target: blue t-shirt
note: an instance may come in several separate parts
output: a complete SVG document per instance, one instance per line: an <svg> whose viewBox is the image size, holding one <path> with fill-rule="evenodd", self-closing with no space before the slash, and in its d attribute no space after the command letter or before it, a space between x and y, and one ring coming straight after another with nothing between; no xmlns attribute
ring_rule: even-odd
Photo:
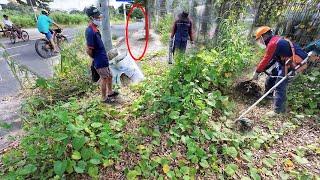
<svg viewBox="0 0 320 180"><path fill-rule="evenodd" d="M88 47L89 48L93 50L93 64L96 69L107 67L109 66L109 64L106 51L102 40L101 37L101 35L98 29L93 25L89 25L89 27L87 28L85 33L87 45Z"/></svg>
<svg viewBox="0 0 320 180"><path fill-rule="evenodd" d="M53 20L49 17L45 15L41 15L39 16L38 17L37 23L37 27L39 31L39 32L44 33L48 33L49 31L49 29L51 25L53 22Z"/></svg>

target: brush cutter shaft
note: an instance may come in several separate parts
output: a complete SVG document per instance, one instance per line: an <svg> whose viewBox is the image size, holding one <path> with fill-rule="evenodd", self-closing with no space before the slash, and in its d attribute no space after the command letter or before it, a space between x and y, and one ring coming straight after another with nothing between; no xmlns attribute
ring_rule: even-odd
<svg viewBox="0 0 320 180"><path fill-rule="evenodd" d="M295 70L293 71L291 71L285 76L277 83L267 92L258 100L252 105L243 113L241 115L238 119L241 119L242 118L249 112L259 103L270 93L276 88L284 81L290 76L294 73L293 72L297 70L305 64L306 64L309 58L312 54L314 52L312 52L308 53L307 59L306 57L303 61L302 61L300 65L296 66Z"/></svg>

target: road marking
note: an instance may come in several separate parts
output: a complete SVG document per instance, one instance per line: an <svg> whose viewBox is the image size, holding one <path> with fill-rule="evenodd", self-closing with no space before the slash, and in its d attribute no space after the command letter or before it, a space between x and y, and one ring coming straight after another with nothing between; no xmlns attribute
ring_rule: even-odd
<svg viewBox="0 0 320 180"><path fill-rule="evenodd" d="M26 45L17 46L8 48L1 50L0 51L8 50L22 47L28 46L30 44L24 44Z"/></svg>
<svg viewBox="0 0 320 180"><path fill-rule="evenodd" d="M16 54L8 56L8 58L17 57L15 56L20 56L22 54Z"/></svg>
<svg viewBox="0 0 320 180"><path fill-rule="evenodd" d="M46 37L43 36L37 36L39 37L34 37L28 39L30 40L36 40L41 39Z"/></svg>

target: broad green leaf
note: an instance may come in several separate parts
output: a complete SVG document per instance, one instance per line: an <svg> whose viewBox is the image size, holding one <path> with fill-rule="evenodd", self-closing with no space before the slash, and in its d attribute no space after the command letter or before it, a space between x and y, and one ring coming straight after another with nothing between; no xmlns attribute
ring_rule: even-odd
<svg viewBox="0 0 320 180"><path fill-rule="evenodd" d="M309 162L306 158L295 155L293 155L295 161L300 164L305 164Z"/></svg>
<svg viewBox="0 0 320 180"><path fill-rule="evenodd" d="M84 136L79 136L81 137L75 137L72 141L72 145L75 150L79 150L83 147L86 142L86 140Z"/></svg>
<svg viewBox="0 0 320 180"><path fill-rule="evenodd" d="M286 172L281 171L279 175L281 179L282 180L288 180L290 177L290 175L285 173Z"/></svg>
<svg viewBox="0 0 320 180"><path fill-rule="evenodd" d="M91 158L93 156L94 152L94 150L90 148L82 148L81 153L81 157L82 155L83 160L87 160Z"/></svg>
<svg viewBox="0 0 320 180"><path fill-rule="evenodd" d="M238 169L238 166L237 165L232 163L233 164L227 164L224 171L225 171L228 176L233 176Z"/></svg>
<svg viewBox="0 0 320 180"><path fill-rule="evenodd" d="M114 163L115 162L111 159L106 159L108 160L103 160L103 167L108 167L113 165Z"/></svg>
<svg viewBox="0 0 320 180"><path fill-rule="evenodd" d="M127 179L131 180L135 179L139 179L136 177L142 174L140 172L135 170L132 170L128 172L126 178L127 176Z"/></svg>
<svg viewBox="0 0 320 180"><path fill-rule="evenodd" d="M67 165L66 172L70 174L71 173L75 170L73 168L76 164L76 162L70 159L67 160Z"/></svg>
<svg viewBox="0 0 320 180"><path fill-rule="evenodd" d="M54 139L56 141L61 141L68 138L68 135L63 133L61 133L57 135Z"/></svg>
<svg viewBox="0 0 320 180"><path fill-rule="evenodd" d="M261 180L261 178L259 174L258 175L258 170L255 168L250 168L249 172L250 170L250 176L255 180Z"/></svg>
<svg viewBox="0 0 320 180"><path fill-rule="evenodd" d="M250 177L244 176L240 178L242 179L240 180L251 180Z"/></svg>
<svg viewBox="0 0 320 180"><path fill-rule="evenodd" d="M238 153L235 147L223 147L223 154L231 156L232 158L236 158L238 154Z"/></svg>
<svg viewBox="0 0 320 180"><path fill-rule="evenodd" d="M95 122L91 124L91 127L96 128L98 128L102 126L104 124L97 122Z"/></svg>
<svg viewBox="0 0 320 180"><path fill-rule="evenodd" d="M212 155L216 155L217 154L217 150L215 146L215 145L212 144L209 148L210 151Z"/></svg>
<svg viewBox="0 0 320 180"><path fill-rule="evenodd" d="M202 159L200 163L200 167L201 165L204 169L205 167L205 169L210 167L208 162L206 161L208 160Z"/></svg>
<svg viewBox="0 0 320 180"><path fill-rule="evenodd" d="M97 165L101 163L102 162L98 159L91 159L90 162L92 164Z"/></svg>
<svg viewBox="0 0 320 180"><path fill-rule="evenodd" d="M183 180L191 180L191 177L187 175L184 175L183 178Z"/></svg>
<svg viewBox="0 0 320 180"><path fill-rule="evenodd" d="M93 177L97 177L99 173L99 171L98 167L94 166L90 166L88 169L88 172L89 176Z"/></svg>
<svg viewBox="0 0 320 180"><path fill-rule="evenodd" d="M16 173L19 175L23 176L28 175L35 172L37 169L38 168L34 165L32 164L28 164L22 168L17 170Z"/></svg>
<svg viewBox="0 0 320 180"><path fill-rule="evenodd" d="M81 167L77 166L74 167L75 172L80 174L84 173L85 169Z"/></svg>
<svg viewBox="0 0 320 180"><path fill-rule="evenodd" d="M180 114L178 111L171 111L170 115L169 113L169 118L172 119L178 119Z"/></svg>
<svg viewBox="0 0 320 180"><path fill-rule="evenodd" d="M76 164L78 165L74 167L75 172L80 173L84 173L87 165L88 164L84 161L80 161Z"/></svg>
<svg viewBox="0 0 320 180"><path fill-rule="evenodd" d="M47 80L43 78L38 78L36 81L36 86L41 88L46 89L48 87Z"/></svg>
<svg viewBox="0 0 320 180"><path fill-rule="evenodd" d="M168 171L170 172L166 173L167 176L172 179L173 177L174 179L175 175L174 171Z"/></svg>
<svg viewBox="0 0 320 180"><path fill-rule="evenodd" d="M276 163L273 159L269 158L265 158L264 160L263 158L263 164L270 168L272 168Z"/></svg>
<svg viewBox="0 0 320 180"><path fill-rule="evenodd" d="M267 169L268 168L263 167L261 170L263 174L267 175L268 176L272 176L272 172Z"/></svg>
<svg viewBox="0 0 320 180"><path fill-rule="evenodd" d="M71 157L72 159L77 160L81 159L81 155L79 151L74 151Z"/></svg>
<svg viewBox="0 0 320 180"><path fill-rule="evenodd" d="M65 160L63 161L55 161L54 164L54 172L61 177L64 173L66 171L67 165L67 161Z"/></svg>
<svg viewBox="0 0 320 180"><path fill-rule="evenodd" d="M252 158L253 155L251 151L247 149L244 150L243 158L248 162L252 162L253 160L253 156Z"/></svg>

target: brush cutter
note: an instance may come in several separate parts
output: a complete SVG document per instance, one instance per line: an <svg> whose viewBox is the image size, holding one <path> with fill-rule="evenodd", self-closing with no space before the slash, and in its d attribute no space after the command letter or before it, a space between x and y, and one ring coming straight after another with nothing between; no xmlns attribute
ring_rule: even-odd
<svg viewBox="0 0 320 180"><path fill-rule="evenodd" d="M168 56L168 63L171 64L172 64L173 54L174 42L172 38L169 43Z"/></svg>
<svg viewBox="0 0 320 180"><path fill-rule="evenodd" d="M293 75L295 71L296 71L308 62L309 58L314 54L313 50L312 52L309 52L307 58L306 58L297 66L296 66L294 70L289 72L288 73L286 76L280 78L283 78L278 82L268 91L259 99L244 112L241 114L239 118L235 120L235 123L239 125L241 130L247 130L251 129L253 123L250 119L243 117L247 114L253 109L257 106L256 105L260 103L263 99L283 82L287 79L292 75Z"/></svg>

